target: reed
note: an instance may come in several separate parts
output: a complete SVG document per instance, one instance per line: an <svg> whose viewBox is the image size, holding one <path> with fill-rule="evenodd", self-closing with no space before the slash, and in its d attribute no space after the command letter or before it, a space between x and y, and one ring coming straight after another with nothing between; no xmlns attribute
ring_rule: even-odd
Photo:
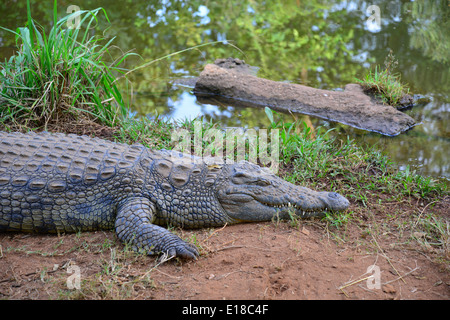
<svg viewBox="0 0 450 320"><path fill-rule="evenodd" d="M48 34L31 16L30 1L27 0L27 11L28 19L26 27L20 27L15 31L0 27L15 35L18 51L6 61L0 63L0 122L18 124L29 128L42 127L46 129L49 123L84 117L108 126L114 126L126 115L128 108L116 84L117 75L127 72L119 66L133 53L125 53L115 59L111 53L113 38L107 40L101 37L90 35L90 30L97 24L101 12L109 23L108 17L104 9L86 10L75 12L57 20L57 0L54 1L54 23ZM69 28L68 23L79 16L79 27Z"/></svg>

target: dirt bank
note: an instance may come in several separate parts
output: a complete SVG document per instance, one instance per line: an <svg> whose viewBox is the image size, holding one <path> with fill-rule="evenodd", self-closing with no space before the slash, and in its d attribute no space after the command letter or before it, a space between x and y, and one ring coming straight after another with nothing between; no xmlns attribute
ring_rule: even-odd
<svg viewBox="0 0 450 320"><path fill-rule="evenodd" d="M448 300L450 296L450 278L447 252L420 240L421 235L415 225L418 216L433 213L450 217L450 199L444 199L439 203L430 206L407 200L391 204L388 212L380 206L365 209L361 204L352 204L350 210L355 211L352 221L338 228L324 221L311 220L301 221L295 225L290 222L276 222L244 224L215 229L189 230L174 230L183 238L195 243L200 249L201 255L197 262L173 259L159 265L155 257L137 256L119 243L112 232L93 232L64 235L44 235L0 234L0 299L296 299L439 299ZM77 266L80 273L80 289L68 289L68 282ZM367 278L376 272L366 272L371 265L375 265L379 272L379 283ZM389 217L389 213L401 211L401 215Z"/></svg>

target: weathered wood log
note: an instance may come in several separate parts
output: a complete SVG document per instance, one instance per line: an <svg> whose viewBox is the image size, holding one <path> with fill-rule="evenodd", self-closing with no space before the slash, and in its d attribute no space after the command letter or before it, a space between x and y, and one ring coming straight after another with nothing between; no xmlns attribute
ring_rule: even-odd
<svg viewBox="0 0 450 320"><path fill-rule="evenodd" d="M197 96L216 95L248 104L263 107L267 106L277 111L303 114L315 116L330 121L338 122L361 129L375 132L389 136L395 136L415 126L415 120L402 112L391 106L380 104L364 93L362 87L357 84L347 84L344 91L332 91L319 89L297 84L279 82L261 78L232 68L225 68L215 64L208 64L201 73L195 85L194 92Z"/></svg>

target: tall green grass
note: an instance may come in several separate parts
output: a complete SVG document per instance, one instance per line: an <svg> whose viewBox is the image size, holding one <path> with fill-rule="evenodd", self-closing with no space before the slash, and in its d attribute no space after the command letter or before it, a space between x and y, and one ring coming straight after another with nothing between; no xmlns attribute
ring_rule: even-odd
<svg viewBox="0 0 450 320"><path fill-rule="evenodd" d="M53 25L49 33L31 17L30 2L27 0L28 21L26 27L20 27L15 31L0 27L15 35L18 51L7 61L0 63L0 122L8 122L30 127L47 127L48 122L53 122L71 117L76 120L83 116L109 126L115 125L127 112L127 105L114 82L119 74L125 71L119 66L132 53L126 53L115 59L110 52L114 38L109 40L90 35L90 31L98 22L98 17L101 12L109 23L108 16L102 7L91 11L84 10L72 13L57 21L57 0L54 1L54 18ZM79 28L68 28L67 23L79 16Z"/></svg>

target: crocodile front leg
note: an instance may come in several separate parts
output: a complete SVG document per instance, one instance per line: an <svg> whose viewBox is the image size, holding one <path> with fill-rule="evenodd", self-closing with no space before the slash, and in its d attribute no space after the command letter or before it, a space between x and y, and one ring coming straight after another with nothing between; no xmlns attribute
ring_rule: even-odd
<svg viewBox="0 0 450 320"><path fill-rule="evenodd" d="M168 230L153 224L155 209L154 203L145 198L132 198L128 199L119 206L115 224L115 228L118 238L125 243L130 243L135 250L144 249L148 254L152 254L161 252L166 253L170 256L178 256L186 258L196 259L199 254L195 247L187 243L177 236L168 231Z"/></svg>

